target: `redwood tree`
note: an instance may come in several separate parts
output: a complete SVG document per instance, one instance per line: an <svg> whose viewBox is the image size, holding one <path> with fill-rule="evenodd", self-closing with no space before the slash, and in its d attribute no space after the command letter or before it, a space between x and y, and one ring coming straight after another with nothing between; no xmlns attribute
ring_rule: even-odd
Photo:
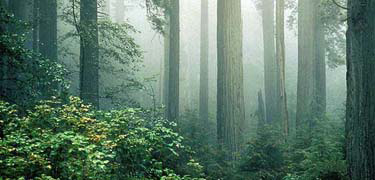
<svg viewBox="0 0 375 180"><path fill-rule="evenodd" d="M351 179L356 180L371 180L375 179L375 17L375 0L348 0L348 18L347 45L347 104L346 117L347 123L346 127L347 149L348 171Z"/></svg>

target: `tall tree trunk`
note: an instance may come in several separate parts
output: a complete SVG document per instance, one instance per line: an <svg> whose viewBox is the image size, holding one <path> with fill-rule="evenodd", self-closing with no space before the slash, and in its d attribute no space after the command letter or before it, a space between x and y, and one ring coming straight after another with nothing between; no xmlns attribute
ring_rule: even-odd
<svg viewBox="0 0 375 180"><path fill-rule="evenodd" d="M275 50L275 27L274 22L275 24L274 15L274 0L262 0L262 11L263 33L264 55L264 69L265 91L265 95L266 117L266 122L269 123L276 121L278 112L277 101L278 103L277 96L277 70Z"/></svg>
<svg viewBox="0 0 375 180"><path fill-rule="evenodd" d="M81 0L80 13L80 30L81 28L80 36L81 40L80 65L80 95L82 99L86 102L91 103L94 107L99 108L99 54L98 47L99 49L98 35L97 12L97 0Z"/></svg>
<svg viewBox="0 0 375 180"><path fill-rule="evenodd" d="M314 114L316 114L318 118L323 116L326 112L326 57L326 50L325 33L325 29L324 25L322 21L322 9L319 7L321 6L320 1L316 1L315 4L315 10L316 14L315 21L314 26L315 24L315 46L316 60L314 61L315 65L315 77L314 75L315 81L315 94L314 99L315 105Z"/></svg>
<svg viewBox="0 0 375 180"><path fill-rule="evenodd" d="M265 112L264 103L263 98L262 91L261 89L258 93L258 108L257 112L258 120L258 124L257 131L258 129L258 134L263 132L261 131L264 131L264 128L266 123Z"/></svg>
<svg viewBox="0 0 375 180"><path fill-rule="evenodd" d="M200 57L200 86L199 111L200 119L206 122L208 121L208 106L209 92L208 71L209 71L208 64L208 60L209 56L208 53L209 47L208 32L209 28L208 26L209 22L208 17L208 0L202 0L201 3L201 41L200 48L201 52Z"/></svg>
<svg viewBox="0 0 375 180"><path fill-rule="evenodd" d="M320 1L299 0L299 33L298 37L299 41L299 54L298 77L297 104L297 133L303 127L313 127L317 118L320 118L324 115L326 107L326 75L325 52L325 41L324 26L322 22L322 16L320 7L321 5Z"/></svg>
<svg viewBox="0 0 375 180"><path fill-rule="evenodd" d="M33 51L35 52L39 52L39 32L40 24L39 26L40 20L40 0L33 0L33 33Z"/></svg>
<svg viewBox="0 0 375 180"><path fill-rule="evenodd" d="M43 56L53 61L57 61L57 4L56 0L38 0L41 2L39 3L40 7L39 9L40 15L40 20L39 25L40 23L39 36L39 50L42 55Z"/></svg>
<svg viewBox="0 0 375 180"><path fill-rule="evenodd" d="M287 98L285 84L285 54L284 21L284 15L285 1L283 0L277 0L276 5L277 14L276 17L276 49L278 73L278 86L277 91L278 89L277 99L280 120L280 124L283 130L283 131L285 138L288 136L289 130L289 125L287 105Z"/></svg>
<svg viewBox="0 0 375 180"><path fill-rule="evenodd" d="M311 127L313 124L312 118L313 116L314 86L315 86L314 79L314 62L315 58L314 33L315 28L314 24L315 20L314 1L308 0L299 0L298 3L298 69L297 106L296 118L297 133L303 133L299 132L306 127Z"/></svg>
<svg viewBox="0 0 375 180"><path fill-rule="evenodd" d="M164 53L163 72L163 91L162 104L165 106L169 105L168 104L168 100L169 82L169 52L170 48L169 44L170 38L170 21L168 13L165 13L165 17L167 24L165 25L164 34ZM167 118L168 115L167 114L168 110L167 109L165 114Z"/></svg>
<svg viewBox="0 0 375 180"><path fill-rule="evenodd" d="M242 129L245 117L244 106L243 77L242 45L242 34L241 0L218 0L217 11L218 16L217 29L217 40L218 62L217 103L217 119L218 141L219 144L224 151L230 153L227 157L229 159L235 159L235 153L238 152L242 139Z"/></svg>
<svg viewBox="0 0 375 180"><path fill-rule="evenodd" d="M375 0L348 0L348 18L347 45L347 87L348 92L347 96L346 127L347 149L348 171L351 179L356 180L371 180L375 179L375 17Z"/></svg>
<svg viewBox="0 0 375 180"><path fill-rule="evenodd" d="M169 76L168 104L167 108L168 112L168 119L172 121L177 121L179 114L179 75L180 53L180 32L179 9L179 0L171 0L170 17L170 27L169 60Z"/></svg>

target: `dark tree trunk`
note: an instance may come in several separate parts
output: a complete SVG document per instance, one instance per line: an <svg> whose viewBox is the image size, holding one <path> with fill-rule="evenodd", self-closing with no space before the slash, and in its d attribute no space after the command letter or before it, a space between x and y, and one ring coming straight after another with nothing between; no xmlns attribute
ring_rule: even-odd
<svg viewBox="0 0 375 180"><path fill-rule="evenodd" d="M99 49L98 35L97 14L97 0L81 0L80 12L80 37L81 42L80 63L80 95L83 100L88 103L91 103L94 107L99 108Z"/></svg>
<svg viewBox="0 0 375 180"><path fill-rule="evenodd" d="M346 127L347 149L348 171L351 179L356 180L371 180L375 179L375 17L375 0L348 0L348 18L347 45L347 91L348 89L346 118L347 122Z"/></svg>
<svg viewBox="0 0 375 180"><path fill-rule="evenodd" d="M40 23L39 21L40 26L39 33L39 50L42 55L43 56L53 61L57 61L57 4L56 0L39 0L40 2L40 6L39 10L40 14Z"/></svg>
<svg viewBox="0 0 375 180"><path fill-rule="evenodd" d="M242 142L242 130L245 118L244 103L243 78L242 44L242 27L241 4L241 0L218 0L217 11L218 16L217 31L218 70L217 95L217 120L218 142L221 147L224 151L229 153L227 159L231 160L235 159L235 153L239 151L240 145Z"/></svg>
<svg viewBox="0 0 375 180"><path fill-rule="evenodd" d="M169 60L169 77L168 104L167 109L168 111L167 116L170 121L177 121L179 114L179 75L180 53L180 32L179 9L179 0L171 0L170 21L170 27Z"/></svg>
<svg viewBox="0 0 375 180"><path fill-rule="evenodd" d="M264 69L265 91L265 97L266 115L266 119L267 123L271 123L275 121L278 117L278 108L277 104L278 100L276 97L277 93L277 70L275 48L275 16L275 12L274 8L275 8L274 0L262 0L262 12L263 32L264 54Z"/></svg>
<svg viewBox="0 0 375 180"><path fill-rule="evenodd" d="M209 93L208 70L209 72L208 63L208 59L209 57L208 52L209 48L208 31L208 23L209 25L208 16L208 0L202 0L201 3L201 45L200 49L201 49L200 56L201 54L200 75L200 92L199 111L200 119L207 123L208 119L208 105Z"/></svg>

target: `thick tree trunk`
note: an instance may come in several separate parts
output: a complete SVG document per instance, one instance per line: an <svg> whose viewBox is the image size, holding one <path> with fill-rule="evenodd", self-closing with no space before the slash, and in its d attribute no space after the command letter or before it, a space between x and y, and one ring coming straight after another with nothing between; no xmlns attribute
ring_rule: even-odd
<svg viewBox="0 0 375 180"><path fill-rule="evenodd" d="M348 18L347 45L347 88L348 92L347 97L346 127L347 151L348 171L351 179L356 180L371 180L375 179L375 17L375 0L348 0Z"/></svg>
<svg viewBox="0 0 375 180"><path fill-rule="evenodd" d="M98 49L99 47L98 36L97 13L97 0L81 0L80 12L80 37L81 42L80 63L80 95L83 100L88 103L91 103L94 107L99 108L99 53Z"/></svg>
<svg viewBox="0 0 375 180"><path fill-rule="evenodd" d="M180 50L180 33L179 10L179 0L171 0L170 21L170 36L169 51L169 67L168 102L167 110L168 110L167 116L170 121L177 121L179 114L179 78Z"/></svg>
<svg viewBox="0 0 375 180"><path fill-rule="evenodd" d="M321 19L322 18L319 1L300 0L299 3L299 48L298 82L297 99L297 133L304 127L313 127L317 118L320 118L324 115L326 107L326 75L325 52L325 41L324 26Z"/></svg>
<svg viewBox="0 0 375 180"><path fill-rule="evenodd" d="M315 1L315 10L316 14L315 23L315 46L316 60L314 61L315 65L314 67L315 69L315 76L314 74L315 82L315 94L314 98L315 106L314 112L317 116L316 115L317 118L321 117L325 114L326 110L326 54L325 31L324 23L323 25L322 18L322 10L321 10L319 1Z"/></svg>
<svg viewBox="0 0 375 180"><path fill-rule="evenodd" d="M313 113L314 89L314 62L315 58L314 33L315 27L313 22L315 22L314 1L308 0L299 0L298 3L298 69L297 106L296 124L297 126L297 133L303 133L299 132L306 127L311 127L313 122L312 118Z"/></svg>
<svg viewBox="0 0 375 180"><path fill-rule="evenodd" d="M209 93L208 70L209 72L208 63L208 59L209 57L208 52L209 48L208 31L208 23L209 25L208 16L208 0L202 0L201 3L201 45L200 50L201 48L200 71L200 92L199 111L200 119L206 122L208 121L208 99Z"/></svg>
<svg viewBox="0 0 375 180"><path fill-rule="evenodd" d="M242 33L241 0L218 0L217 12L218 16L217 31L218 70L217 95L217 119L218 141L219 144L223 150L229 153L227 157L229 159L235 159L235 154L239 149L242 140L241 135L245 116L244 107L243 76L242 45Z"/></svg>
<svg viewBox="0 0 375 180"><path fill-rule="evenodd" d="M282 127L285 138L288 136L289 130L289 123L287 105L287 98L285 84L285 49L284 26L284 15L285 1L283 0L277 0L276 5L277 3L276 24L276 49L278 73L277 85L278 85L277 101L279 113L280 123L281 127Z"/></svg>
<svg viewBox="0 0 375 180"><path fill-rule="evenodd" d="M277 70L275 50L275 26L274 13L275 15L274 6L274 0L262 0L262 12L263 32L264 54L264 67L265 89L265 95L266 117L267 123L271 123L275 121L278 117L278 108L277 104L278 100L276 96L277 96Z"/></svg>
<svg viewBox="0 0 375 180"><path fill-rule="evenodd" d="M43 57L47 58L53 61L57 61L57 4L56 0L38 0L41 2L39 3L40 7L39 10L40 14L40 18L39 41L39 50Z"/></svg>

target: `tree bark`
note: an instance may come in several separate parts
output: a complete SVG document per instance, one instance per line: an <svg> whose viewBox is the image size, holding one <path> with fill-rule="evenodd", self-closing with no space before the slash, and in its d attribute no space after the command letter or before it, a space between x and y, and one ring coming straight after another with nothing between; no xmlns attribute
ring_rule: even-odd
<svg viewBox="0 0 375 180"><path fill-rule="evenodd" d="M170 17L170 36L169 47L169 69L168 100L168 104L167 108L168 112L168 120L177 122L177 119L179 115L179 75L180 53L180 32L179 9L179 0L171 0Z"/></svg>
<svg viewBox="0 0 375 180"><path fill-rule="evenodd" d="M242 34L241 0L218 0L217 11L218 16L217 31L218 70L217 95L217 119L218 141L219 144L224 151L229 153L226 159L235 160L235 153L238 152L242 140L241 135L245 117L244 106L243 77L242 45Z"/></svg>
<svg viewBox="0 0 375 180"><path fill-rule="evenodd" d="M316 123L316 119L320 118L324 115L326 107L326 74L325 51L325 33L324 26L322 22L322 16L320 6L320 1L299 0L299 33L298 37L299 45L299 54L298 77L297 102L297 133L304 127L313 127Z"/></svg>
<svg viewBox="0 0 375 180"><path fill-rule="evenodd" d="M98 35L97 12L97 0L81 0L80 12L80 39L81 43L80 62L80 95L83 100L88 103L91 103L94 107L99 108L99 49Z"/></svg>
<svg viewBox="0 0 375 180"><path fill-rule="evenodd" d="M326 112L326 52L325 33L325 29L324 25L322 21L322 8L321 10L319 1L316 1L314 5L315 5L315 10L316 14L315 21L314 26L315 24L315 46L316 60L314 61L315 65L315 76L314 74L315 82L315 94L314 99L315 105L314 114L316 114L318 118L323 116Z"/></svg>
<svg viewBox="0 0 375 180"><path fill-rule="evenodd" d="M208 32L209 28L208 26L209 22L208 18L208 0L202 0L201 3L201 41L200 48L201 52L200 57L201 62L200 67L200 92L199 111L200 119L205 122L207 123L208 119L208 107L209 92L208 71L209 71L208 64L208 60L209 56L208 53L209 47Z"/></svg>
<svg viewBox="0 0 375 180"><path fill-rule="evenodd" d="M375 17L375 0L348 0L348 18L347 45L347 105L346 118L347 122L346 127L347 149L347 154L348 170L350 178L354 180L370 180L375 179Z"/></svg>
<svg viewBox="0 0 375 180"><path fill-rule="evenodd" d="M300 131L306 127L310 127L313 125L312 114L313 116L314 86L314 62L315 58L314 33L315 28L314 24L315 20L314 1L308 0L299 0L298 3L298 69L297 106L296 119L297 131L297 135L301 133Z"/></svg>
<svg viewBox="0 0 375 180"><path fill-rule="evenodd" d="M276 17L276 49L278 73L278 77L277 81L278 89L277 100L280 122L281 127L282 127L285 138L288 136L289 130L289 123L287 105L287 97L285 85L285 54L284 21L284 15L285 1L283 0L277 0L276 5L277 14Z"/></svg>
<svg viewBox="0 0 375 180"><path fill-rule="evenodd" d="M50 59L52 61L57 61L57 4L56 0L38 0L40 1L39 5L40 19L39 25L40 23L39 36L39 50L43 57Z"/></svg>
<svg viewBox="0 0 375 180"><path fill-rule="evenodd" d="M169 53L170 45L169 47L170 35L170 21L168 13L166 11L165 16L165 18L167 22L166 26L165 24L164 35L164 53L163 72L163 87L162 104L165 106L169 105L168 104L168 100L169 82ZM165 115L166 119L167 118L168 110L166 110Z"/></svg>
<svg viewBox="0 0 375 180"><path fill-rule="evenodd" d="M275 15L274 6L275 8L274 0L262 0L262 11L263 33L264 55L264 69L265 91L265 95L266 117L266 122L269 123L276 121L278 109L277 104L278 101L276 97L277 95L277 69L276 65L275 44L275 26L274 13Z"/></svg>
<svg viewBox="0 0 375 180"><path fill-rule="evenodd" d="M258 133L262 133L260 132L264 130L264 127L266 122L265 111L263 98L262 91L261 89L258 93L258 108L257 112L258 120Z"/></svg>

